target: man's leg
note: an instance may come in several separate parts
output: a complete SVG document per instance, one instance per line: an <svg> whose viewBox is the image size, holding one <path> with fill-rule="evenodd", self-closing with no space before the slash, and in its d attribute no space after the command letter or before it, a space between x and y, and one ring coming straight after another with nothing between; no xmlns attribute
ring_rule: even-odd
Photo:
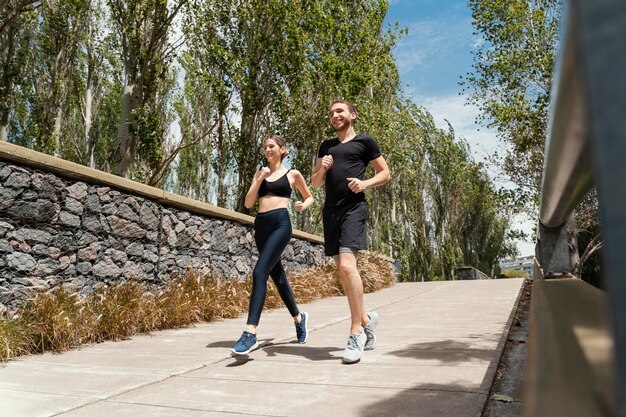
<svg viewBox="0 0 626 417"><path fill-rule="evenodd" d="M339 273L340 281L348 299L348 302L351 314L351 333L362 333L362 325L368 323L368 318L363 305L363 286L361 278L357 268L356 259L355 254L348 252L342 252L338 254L337 267Z"/></svg>

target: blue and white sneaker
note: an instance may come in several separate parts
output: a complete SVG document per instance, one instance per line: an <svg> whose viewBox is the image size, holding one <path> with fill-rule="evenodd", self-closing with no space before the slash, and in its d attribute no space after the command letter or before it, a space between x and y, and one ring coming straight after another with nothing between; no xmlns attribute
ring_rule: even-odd
<svg viewBox="0 0 626 417"><path fill-rule="evenodd" d="M305 312L301 312L301 318L300 322L295 324L296 329L297 339L299 343L305 343L308 337L308 326L307 328L308 320L308 313Z"/></svg>
<svg viewBox="0 0 626 417"><path fill-rule="evenodd" d="M376 340L376 329L379 319L379 315L373 311L368 313L369 321L368 325L363 326L364 331L367 337L367 340L365 344L364 350L373 350Z"/></svg>
<svg viewBox="0 0 626 417"><path fill-rule="evenodd" d="M251 333L245 330L240 338L235 344L231 350L234 354L241 355L246 355L259 346L256 335Z"/></svg>

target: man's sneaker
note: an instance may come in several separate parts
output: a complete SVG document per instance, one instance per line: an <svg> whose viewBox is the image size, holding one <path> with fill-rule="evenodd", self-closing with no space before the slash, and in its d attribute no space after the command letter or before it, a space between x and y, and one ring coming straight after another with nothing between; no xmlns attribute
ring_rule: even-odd
<svg viewBox="0 0 626 417"><path fill-rule="evenodd" d="M256 335L251 333L245 330L240 338L235 344L231 350L235 354L241 355L245 355L249 353L258 347L258 343Z"/></svg>
<svg viewBox="0 0 626 417"><path fill-rule="evenodd" d="M368 313L369 321L369 325L363 326L364 332L367 336L367 340L365 344L364 350L373 350L376 340L376 329L379 319L378 314L372 311Z"/></svg>
<svg viewBox="0 0 626 417"><path fill-rule="evenodd" d="M308 313L304 312L301 312L301 318L300 322L295 324L296 329L297 339L299 343L305 343L308 337L308 329L307 325L308 319Z"/></svg>
<svg viewBox="0 0 626 417"><path fill-rule="evenodd" d="M350 363L354 363L359 361L361 357L367 338L364 332L360 333L353 333L349 335L347 346L345 350L343 355L342 362L347 364Z"/></svg>

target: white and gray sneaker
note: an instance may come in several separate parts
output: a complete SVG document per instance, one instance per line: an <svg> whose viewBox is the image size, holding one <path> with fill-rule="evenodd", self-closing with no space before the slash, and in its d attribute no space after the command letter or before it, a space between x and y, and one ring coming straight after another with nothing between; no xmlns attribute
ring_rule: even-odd
<svg viewBox="0 0 626 417"><path fill-rule="evenodd" d="M350 334L348 340L346 348L343 355L342 362L346 364L355 363L360 361L361 357L367 338L365 332L360 333L354 333Z"/></svg>
<svg viewBox="0 0 626 417"><path fill-rule="evenodd" d="M376 329L379 319L379 315L373 311L368 313L369 321L368 325L363 326L365 335L366 333L367 339L365 345L364 350L373 350L376 340Z"/></svg>

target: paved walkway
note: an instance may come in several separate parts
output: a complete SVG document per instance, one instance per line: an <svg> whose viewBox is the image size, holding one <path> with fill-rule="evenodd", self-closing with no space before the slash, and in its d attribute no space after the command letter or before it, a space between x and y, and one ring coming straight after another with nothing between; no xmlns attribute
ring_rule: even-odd
<svg viewBox="0 0 626 417"><path fill-rule="evenodd" d="M341 365L341 358L349 326L347 300L343 297L325 299L301 306L310 316L310 340L302 346L294 342L294 329L286 309L264 312L259 330L263 347L251 353L247 360L232 359L229 349L244 328L244 318L225 320L184 329L163 331L121 342L108 342L61 354L49 354L19 358L0 367L0 417L62 416L67 417L149 417L251 416L422 416L479 417L490 389L522 283L521 279L404 283L366 296L366 306L380 313L376 350L366 352L359 364Z"/></svg>

